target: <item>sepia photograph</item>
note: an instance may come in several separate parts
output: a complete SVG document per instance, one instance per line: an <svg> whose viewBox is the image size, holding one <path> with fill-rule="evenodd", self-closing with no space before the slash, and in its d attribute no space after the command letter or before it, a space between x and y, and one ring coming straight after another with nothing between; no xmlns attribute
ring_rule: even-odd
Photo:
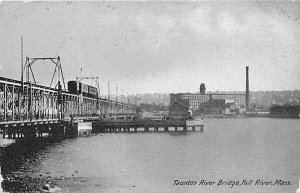
<svg viewBox="0 0 300 193"><path fill-rule="evenodd" d="M276 1L246 0L234 1L201 0L165 1L101 1L97 0L81 1L44 1L28 0L18 1L0 0L0 193L195 193L300 193L300 0Z"/></svg>

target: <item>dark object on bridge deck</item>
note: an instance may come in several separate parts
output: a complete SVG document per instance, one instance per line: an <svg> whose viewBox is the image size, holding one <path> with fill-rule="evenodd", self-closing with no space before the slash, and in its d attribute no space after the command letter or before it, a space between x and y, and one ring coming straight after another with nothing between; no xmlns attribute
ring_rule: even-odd
<svg viewBox="0 0 300 193"><path fill-rule="evenodd" d="M81 94L81 92L84 96L96 98L98 97L98 92L97 88L92 86L81 83L77 81L69 81L68 83L68 87L69 93L74 94Z"/></svg>

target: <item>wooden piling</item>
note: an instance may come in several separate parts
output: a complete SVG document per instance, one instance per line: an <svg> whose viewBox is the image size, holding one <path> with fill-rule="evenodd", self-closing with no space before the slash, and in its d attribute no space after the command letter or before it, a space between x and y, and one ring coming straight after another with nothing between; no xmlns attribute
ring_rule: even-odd
<svg viewBox="0 0 300 193"><path fill-rule="evenodd" d="M4 140L6 136L6 131L3 127L1 130L2 130L2 136Z"/></svg>

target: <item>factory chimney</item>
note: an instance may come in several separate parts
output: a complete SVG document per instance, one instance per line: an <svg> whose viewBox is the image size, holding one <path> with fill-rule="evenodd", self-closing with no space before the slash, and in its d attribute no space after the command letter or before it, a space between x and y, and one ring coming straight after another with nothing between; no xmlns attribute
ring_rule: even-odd
<svg viewBox="0 0 300 193"><path fill-rule="evenodd" d="M249 66L246 66L246 88L245 103L246 111L249 110Z"/></svg>

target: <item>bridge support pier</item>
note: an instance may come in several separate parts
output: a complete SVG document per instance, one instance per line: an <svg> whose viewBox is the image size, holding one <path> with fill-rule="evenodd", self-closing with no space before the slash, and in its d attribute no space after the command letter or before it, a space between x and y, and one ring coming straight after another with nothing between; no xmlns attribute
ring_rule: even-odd
<svg viewBox="0 0 300 193"><path fill-rule="evenodd" d="M32 125L27 125L23 127L23 130L24 138L35 138L36 136L36 127Z"/></svg>
<svg viewBox="0 0 300 193"><path fill-rule="evenodd" d="M17 136L16 130L15 126L12 130L12 137L14 140Z"/></svg>
<svg viewBox="0 0 300 193"><path fill-rule="evenodd" d="M52 138L53 138L57 140L61 140L65 137L65 133L64 126L62 125L63 124L57 123L52 125L54 126L51 129Z"/></svg>
<svg viewBox="0 0 300 193"><path fill-rule="evenodd" d="M23 138L23 137L28 139L40 137L38 138L45 137L44 133L45 134L48 133L48 137L55 139L73 138L78 136L78 123L60 121L55 123L41 122L37 123L37 122L28 123L14 124L8 125L10 124L4 125L4 126L0 128L2 132L2 137L11 139L12 138L14 139Z"/></svg>
<svg viewBox="0 0 300 193"><path fill-rule="evenodd" d="M63 126L64 133L64 137L69 139L74 138L76 138L78 135L78 123L69 122L68 124Z"/></svg>
<svg viewBox="0 0 300 193"><path fill-rule="evenodd" d="M7 133L8 137L6 138L11 139L12 137L12 133L11 129L7 129Z"/></svg>
<svg viewBox="0 0 300 193"><path fill-rule="evenodd" d="M23 138L23 134L21 130L21 127L18 127L16 128L17 132L17 138Z"/></svg>
<svg viewBox="0 0 300 193"><path fill-rule="evenodd" d="M38 137L42 138L43 136L43 126L39 126L37 129L38 135Z"/></svg>

